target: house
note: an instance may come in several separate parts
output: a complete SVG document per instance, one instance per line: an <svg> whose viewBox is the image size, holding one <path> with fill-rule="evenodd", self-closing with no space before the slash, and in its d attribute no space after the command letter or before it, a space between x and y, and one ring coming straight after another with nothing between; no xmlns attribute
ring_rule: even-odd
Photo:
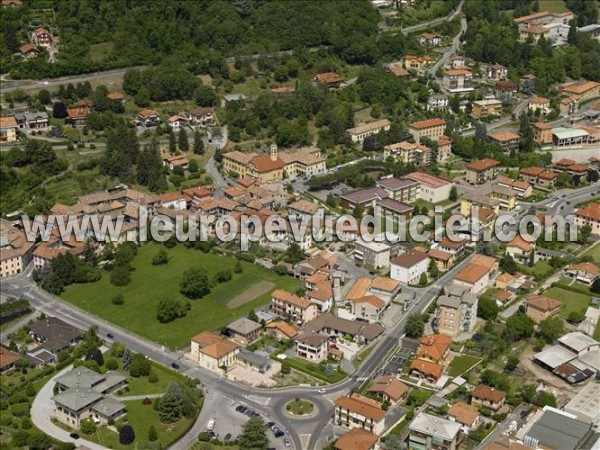
<svg viewBox="0 0 600 450"><path fill-rule="evenodd" d="M51 47L53 40L52 35L48 29L44 28L37 28L32 32L31 39L32 44L37 47Z"/></svg>
<svg viewBox="0 0 600 450"><path fill-rule="evenodd" d="M19 45L19 50L18 52L19 56L26 60L35 57L37 53L37 49L32 45L27 43L20 46Z"/></svg>
<svg viewBox="0 0 600 450"><path fill-rule="evenodd" d="M432 248L454 255L456 257L458 257L464 252L466 244L466 240L463 238L451 239L446 236L439 242L434 242Z"/></svg>
<svg viewBox="0 0 600 450"><path fill-rule="evenodd" d="M0 227L0 278L21 273L31 261L33 257L34 242L28 241L25 232L16 228L2 224Z"/></svg>
<svg viewBox="0 0 600 450"><path fill-rule="evenodd" d="M443 366L440 364L431 362L431 361L416 358L412 361L410 367L410 376L423 380L431 384L436 384L443 372Z"/></svg>
<svg viewBox="0 0 600 450"><path fill-rule="evenodd" d="M295 87L291 86L283 86L279 87L270 89L270 92L275 95L278 99L285 99L289 98L294 94L296 90Z"/></svg>
<svg viewBox="0 0 600 450"><path fill-rule="evenodd" d="M511 256L512 258L525 264L528 264L532 262L535 246L535 242L530 242L525 239L518 234L506 245L505 254Z"/></svg>
<svg viewBox="0 0 600 450"><path fill-rule="evenodd" d="M508 76L508 70L505 66L498 64L493 64L488 66L487 72L486 74L488 79L495 80L505 80Z"/></svg>
<svg viewBox="0 0 600 450"><path fill-rule="evenodd" d="M599 271L598 267L594 263L590 262L583 262L569 265L564 271L565 275L571 278L576 281L580 282L586 285L591 286L598 277Z"/></svg>
<svg viewBox="0 0 600 450"><path fill-rule="evenodd" d="M214 121L214 116L215 112L213 107L203 107L199 108L192 109L187 112L187 117L189 121L192 125L204 125L210 123Z"/></svg>
<svg viewBox="0 0 600 450"><path fill-rule="evenodd" d="M370 323L373 322L379 322L384 311L387 305L386 302L377 296L372 294L360 297L352 301L352 312L355 316L357 320L363 320Z"/></svg>
<svg viewBox="0 0 600 450"><path fill-rule="evenodd" d="M48 114L44 111L39 112L27 112L14 115L20 128L24 128L32 130L36 130L45 129L50 126Z"/></svg>
<svg viewBox="0 0 600 450"><path fill-rule="evenodd" d="M41 347L55 355L75 344L81 340L83 336L83 332L67 323L55 317L48 316L44 319L36 321L29 325L29 333L35 342L41 345Z"/></svg>
<svg viewBox="0 0 600 450"><path fill-rule="evenodd" d="M370 432L360 428L353 428L337 439L333 447L336 450L374 450L377 448L378 436Z"/></svg>
<svg viewBox="0 0 600 450"><path fill-rule="evenodd" d="M464 56L458 55L453 55L451 58L451 67L454 69L462 67L466 66L465 65L465 60Z"/></svg>
<svg viewBox="0 0 600 450"><path fill-rule="evenodd" d="M590 225L592 234L596 235L600 235L600 204L592 202L586 206L575 211L575 222L577 227L582 227L586 225Z"/></svg>
<svg viewBox="0 0 600 450"><path fill-rule="evenodd" d="M538 324L549 317L558 317L560 314L561 302L546 296L534 294L528 297L526 304L527 305L526 314Z"/></svg>
<svg viewBox="0 0 600 450"><path fill-rule="evenodd" d="M15 118L11 116L12 117L0 117L0 142L4 142L8 143L17 141L17 132L18 126L17 122Z"/></svg>
<svg viewBox="0 0 600 450"><path fill-rule="evenodd" d="M375 135L379 134L382 130L385 131L389 130L391 125L390 121L387 119L382 119L369 123L360 125L346 130L346 132L351 142L356 143L362 144L366 138Z"/></svg>
<svg viewBox="0 0 600 450"><path fill-rule="evenodd" d="M336 425L349 429L358 428L368 431L376 435L380 435L384 431L385 427L384 419L386 415L386 411L382 407L380 403L359 394L354 393L348 396L339 397L335 402L335 416L334 421Z"/></svg>
<svg viewBox="0 0 600 450"><path fill-rule="evenodd" d="M73 108L67 108L67 117L64 121L74 126L84 126L86 122L87 117L91 110L87 107L77 107Z"/></svg>
<svg viewBox="0 0 600 450"><path fill-rule="evenodd" d="M456 450L458 443L458 438L461 429L461 425L453 421L429 414L424 412L420 412L415 417L409 426L408 449L434 450L432 449Z"/></svg>
<svg viewBox="0 0 600 450"><path fill-rule="evenodd" d="M399 202L408 203L414 202L417 198L419 191L419 182L406 178L397 178L390 176L382 178L377 182L377 186L385 190L388 197Z"/></svg>
<svg viewBox="0 0 600 450"><path fill-rule="evenodd" d="M579 82L576 82L572 84L560 87L559 90L559 94L562 96L567 96L578 102L591 98L596 97L600 94L600 83L593 81L583 81Z"/></svg>
<svg viewBox="0 0 600 450"><path fill-rule="evenodd" d="M162 207L167 208L181 210L187 210L187 202L184 194L177 192L167 192L159 195L160 202Z"/></svg>
<svg viewBox="0 0 600 450"><path fill-rule="evenodd" d="M516 192L518 197L525 199L529 198L533 193L533 187L528 183L524 181L516 180L503 176L499 176L496 181L498 186L502 187L509 188Z"/></svg>
<svg viewBox="0 0 600 450"><path fill-rule="evenodd" d="M487 181L494 180L498 177L500 162L489 158L478 160L471 163L466 166L466 181L473 185L485 184Z"/></svg>
<svg viewBox="0 0 600 450"><path fill-rule="evenodd" d="M434 204L447 200L454 185L452 181L421 171L418 171L407 174L402 178L411 180L419 184L418 198Z"/></svg>
<svg viewBox="0 0 600 450"><path fill-rule="evenodd" d="M265 328L266 330L266 334L275 338L279 340L286 340L292 339L298 335L299 329L296 325L292 324L282 321L274 321L267 324Z"/></svg>
<svg viewBox="0 0 600 450"><path fill-rule="evenodd" d="M495 132L488 135L490 141L496 143L501 146L504 152L514 152L518 151L519 147L520 137L517 133L510 131L504 131L502 132Z"/></svg>
<svg viewBox="0 0 600 450"><path fill-rule="evenodd" d="M429 97L427 101L427 111L445 110L448 106L448 100L449 102L448 96L441 94L434 94Z"/></svg>
<svg viewBox="0 0 600 450"><path fill-rule="evenodd" d="M136 115L136 123L143 126L148 127L158 126L161 122L160 118L158 114L155 110L147 109L141 109Z"/></svg>
<svg viewBox="0 0 600 450"><path fill-rule="evenodd" d="M302 199L288 205L288 215L289 219L294 218L299 221L306 219L310 220L319 210L319 204L306 200Z"/></svg>
<svg viewBox="0 0 600 450"><path fill-rule="evenodd" d="M536 113L538 110L542 114L548 114L550 111L550 100L546 98L536 96L529 99L528 110Z"/></svg>
<svg viewBox="0 0 600 450"><path fill-rule="evenodd" d="M504 391L481 384L480 384L471 392L471 405L477 405L497 412L505 403L506 394Z"/></svg>
<svg viewBox="0 0 600 450"><path fill-rule="evenodd" d="M319 73L312 79L313 83L326 86L329 88L335 88L339 87L343 80L337 73L333 72L326 72L324 73Z"/></svg>
<svg viewBox="0 0 600 450"><path fill-rule="evenodd" d="M559 103L559 107L560 115L564 117L575 114L577 110L578 104L575 96L568 96L570 97L565 97L561 99Z"/></svg>
<svg viewBox="0 0 600 450"><path fill-rule="evenodd" d="M531 93L535 88L535 86L536 76L532 74L528 74L521 76L519 81L520 83L521 89L526 93L531 94Z"/></svg>
<svg viewBox="0 0 600 450"><path fill-rule="evenodd" d="M112 101L120 104L123 105L125 104L125 97L123 93L114 91L116 92L111 92L107 94L107 98Z"/></svg>
<svg viewBox="0 0 600 450"><path fill-rule="evenodd" d="M484 117L501 115L502 111L502 102L494 98L486 99L472 102L472 115L477 118L484 118Z"/></svg>
<svg viewBox="0 0 600 450"><path fill-rule="evenodd" d="M7 371L14 367L16 362L22 359L21 355L10 351L0 346L0 373Z"/></svg>
<svg viewBox="0 0 600 450"><path fill-rule="evenodd" d="M185 156L181 155L177 155L173 156L163 158L163 166L167 166L171 172L177 167L179 167L184 171L188 169L189 165L189 160Z"/></svg>
<svg viewBox="0 0 600 450"><path fill-rule="evenodd" d="M451 253L436 249L430 249L427 253L428 257L435 262L436 265L439 271L446 271L450 269L453 264L454 260L454 255Z"/></svg>
<svg viewBox="0 0 600 450"><path fill-rule="evenodd" d="M215 333L208 331L204 331L191 339L191 359L203 368L219 374L226 370L236 362L236 356L240 350L239 346L235 343L226 339Z"/></svg>
<svg viewBox="0 0 600 450"><path fill-rule="evenodd" d="M448 418L454 422L459 423L462 427L462 431L466 433L476 430L482 423L481 417L477 408L462 401L458 401L450 406L448 413Z"/></svg>
<svg viewBox="0 0 600 450"><path fill-rule="evenodd" d="M474 330L476 323L478 301L476 295L472 294L467 286L456 285L452 285L445 289L445 295L440 296L436 303L434 329L441 334L451 336L456 336L464 332L469 332Z"/></svg>
<svg viewBox="0 0 600 450"><path fill-rule="evenodd" d="M22 0L2 0L1 5L2 7L17 8L22 6Z"/></svg>
<svg viewBox="0 0 600 450"><path fill-rule="evenodd" d="M534 25L530 25L523 29L519 30L519 42L528 42L537 43L540 38L544 37L547 41L549 37L550 29L542 25L536 24Z"/></svg>
<svg viewBox="0 0 600 450"><path fill-rule="evenodd" d="M391 278L406 284L415 284L419 283L421 276L426 273L429 265L429 258L425 252L414 249L406 252L398 256L390 261L391 272L390 273Z"/></svg>
<svg viewBox="0 0 600 450"><path fill-rule="evenodd" d="M392 405L396 405L401 400L408 396L409 388L397 378L393 376L385 375L384 376L380 376L374 379L372 385L369 387L368 392L372 393L381 398L383 402L388 402Z"/></svg>
<svg viewBox="0 0 600 450"><path fill-rule="evenodd" d="M415 70L420 71L424 69L428 65L432 62L431 56L427 55L418 56L412 55L405 55L403 59L404 68L408 70Z"/></svg>
<svg viewBox="0 0 600 450"><path fill-rule="evenodd" d="M326 335L332 338L342 338L350 336L358 343L362 345L366 345L376 339L384 333L384 327L378 323L367 323L363 321L354 321L338 317L330 313L324 313L304 325L302 330L304 334L318 333Z"/></svg>
<svg viewBox="0 0 600 450"><path fill-rule="evenodd" d="M490 278L490 269L486 267L474 263L470 263L458 272L455 276L454 282L460 285L468 287L472 293L477 295L482 293L487 289Z"/></svg>
<svg viewBox="0 0 600 450"><path fill-rule="evenodd" d="M271 312L289 321L301 324L308 322L315 318L317 315L318 309L316 305L312 303L307 299L299 297L296 295L285 290L277 289L271 295Z"/></svg>
<svg viewBox="0 0 600 450"><path fill-rule="evenodd" d="M400 78L409 78L410 74L406 69L402 67L402 64L397 62L398 63L392 63L387 66L389 71L397 77Z"/></svg>
<svg viewBox="0 0 600 450"><path fill-rule="evenodd" d="M51 398L54 403L53 417L72 428L79 429L81 422L87 419L91 419L96 423L106 425L113 422L124 415L127 407L113 397L108 395L126 384L126 377L118 372L112 371L101 374L80 366L70 372L55 379L58 393Z"/></svg>
<svg viewBox="0 0 600 450"><path fill-rule="evenodd" d="M498 307L502 307L505 305L514 298L514 293L508 290L504 289L500 289L498 290L492 294L492 299L495 300Z"/></svg>
<svg viewBox="0 0 600 450"><path fill-rule="evenodd" d="M235 342L243 346L246 346L257 340L260 336L260 332L262 328L261 324L247 318L243 317L227 325L226 327L232 338Z"/></svg>
<svg viewBox="0 0 600 450"><path fill-rule="evenodd" d="M437 363L441 363L447 356L453 341L451 337L443 334L432 334L430 335L422 336L419 340L420 344L416 351L416 359Z"/></svg>
<svg viewBox="0 0 600 450"><path fill-rule="evenodd" d="M310 333L308 334L303 334L296 338L296 355L301 358L305 359L314 363L319 363L327 358L328 351L328 338L326 335L317 333Z"/></svg>
<svg viewBox="0 0 600 450"><path fill-rule="evenodd" d="M189 121L188 120L185 116L181 115L173 115L168 118L168 125L175 131L181 130L189 125Z"/></svg>
<svg viewBox="0 0 600 450"><path fill-rule="evenodd" d="M421 45L429 47L432 47L441 45L442 39L441 35L434 34L427 32L420 34L420 38L419 41Z"/></svg>
<svg viewBox="0 0 600 450"><path fill-rule="evenodd" d="M548 124L541 122L537 122L532 125L534 137L535 141L541 144L547 144L552 142L552 126Z"/></svg>
<svg viewBox="0 0 600 450"><path fill-rule="evenodd" d="M519 170L519 178L523 181L529 183L530 185L550 189L554 187L555 182L557 175L552 172L550 172L541 167L533 166L531 167L526 167Z"/></svg>
<svg viewBox="0 0 600 450"><path fill-rule="evenodd" d="M510 81L498 81L495 86L494 93L495 97L499 99L503 104L509 103L513 99L515 95L518 91L518 86L514 82Z"/></svg>
<svg viewBox="0 0 600 450"><path fill-rule="evenodd" d="M465 68L455 68L457 69L448 68L444 70L442 82L442 87L447 91L451 93L462 93L474 91L474 87L472 85L472 75L471 71Z"/></svg>
<svg viewBox="0 0 600 450"><path fill-rule="evenodd" d="M416 143L420 143L420 138L426 137L433 141L437 140L444 135L447 123L444 119L436 118L422 121L412 122L409 126L408 132L409 131Z"/></svg>

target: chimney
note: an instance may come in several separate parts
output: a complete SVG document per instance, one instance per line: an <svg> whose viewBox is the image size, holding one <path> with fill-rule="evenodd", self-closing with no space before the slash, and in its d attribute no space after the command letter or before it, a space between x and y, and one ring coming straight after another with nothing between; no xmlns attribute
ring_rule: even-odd
<svg viewBox="0 0 600 450"><path fill-rule="evenodd" d="M275 144L271 144L270 147L270 158L272 161L276 161L277 159L277 145Z"/></svg>

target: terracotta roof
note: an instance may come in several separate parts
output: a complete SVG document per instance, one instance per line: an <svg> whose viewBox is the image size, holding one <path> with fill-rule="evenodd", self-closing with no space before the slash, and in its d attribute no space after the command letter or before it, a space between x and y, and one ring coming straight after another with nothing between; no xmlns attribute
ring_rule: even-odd
<svg viewBox="0 0 600 450"><path fill-rule="evenodd" d="M438 379L441 375L443 370L443 366L439 364L426 360L416 359L411 363L410 370L416 370L427 376L431 376Z"/></svg>
<svg viewBox="0 0 600 450"><path fill-rule="evenodd" d="M433 119L432 119L421 121L414 122L409 125L410 128L423 129L425 129L438 126L445 126L447 122L443 119L439 118L435 118Z"/></svg>
<svg viewBox="0 0 600 450"><path fill-rule="evenodd" d="M9 117L0 117L0 127L3 128L16 128L19 126L18 125L15 118L11 116Z"/></svg>
<svg viewBox="0 0 600 450"><path fill-rule="evenodd" d="M9 366L15 362L21 359L21 356L16 353L10 351L0 347L0 369L4 369L4 368Z"/></svg>
<svg viewBox="0 0 600 450"><path fill-rule="evenodd" d="M428 40L431 40L435 38L440 38L441 36L439 35L427 32L425 32L421 34L421 37Z"/></svg>
<svg viewBox="0 0 600 450"><path fill-rule="evenodd" d="M147 109L141 109L136 115L142 118L146 118L154 115L158 115L158 114L155 110Z"/></svg>
<svg viewBox="0 0 600 450"><path fill-rule="evenodd" d="M575 211L576 216L597 221L600 221L600 204L596 203L591 203L585 207Z"/></svg>
<svg viewBox="0 0 600 450"><path fill-rule="evenodd" d="M529 103L542 104L549 103L550 101L549 99L537 96L529 99Z"/></svg>
<svg viewBox="0 0 600 450"><path fill-rule="evenodd" d="M457 241L452 240L446 236L440 241L440 246L444 246L445 247L454 249L458 249L464 246L465 244L465 239L461 239Z"/></svg>
<svg viewBox="0 0 600 450"><path fill-rule="evenodd" d="M337 450L371 450L379 440L378 436L375 435L366 430L359 428L354 428L344 434L335 442L334 447Z"/></svg>
<svg viewBox="0 0 600 450"><path fill-rule="evenodd" d="M359 298L364 296L372 284L372 280L366 277L362 277L357 279L350 289L346 295L347 300L355 300Z"/></svg>
<svg viewBox="0 0 600 450"><path fill-rule="evenodd" d="M391 64L388 68L395 76L403 78L405 77L409 77L410 73L406 70L399 64Z"/></svg>
<svg viewBox="0 0 600 450"><path fill-rule="evenodd" d="M497 262L496 258L485 255L479 253L475 253L470 261L474 264L476 264L482 266L490 270L494 267Z"/></svg>
<svg viewBox="0 0 600 450"><path fill-rule="evenodd" d="M391 292L395 291L400 285L400 282L387 277L378 277L373 279L371 284L371 288L384 291Z"/></svg>
<svg viewBox="0 0 600 450"><path fill-rule="evenodd" d="M513 295L512 293L504 289L503 289L496 291L492 296L493 299L500 302L500 303L504 303L510 299Z"/></svg>
<svg viewBox="0 0 600 450"><path fill-rule="evenodd" d="M361 134L368 131L386 127L390 125L390 121L387 119L381 119L376 121L364 124L359 125L355 127L347 129L347 132L351 134Z"/></svg>
<svg viewBox="0 0 600 450"><path fill-rule="evenodd" d="M379 376L373 380L373 384L371 386L368 390L370 392L382 393L391 398L392 400L397 401L399 400L408 392L409 388L397 378L392 376Z"/></svg>
<svg viewBox="0 0 600 450"><path fill-rule="evenodd" d="M24 54L27 53L32 52L36 52L36 48L33 45L29 44L24 44L19 47L19 52Z"/></svg>
<svg viewBox="0 0 600 450"><path fill-rule="evenodd" d="M292 86L283 86L279 87L270 89L271 92L276 94L283 93L291 93L295 92L295 88Z"/></svg>
<svg viewBox="0 0 600 450"><path fill-rule="evenodd" d="M535 245L530 242L529 242L519 235L516 235L514 239L510 241L507 245L507 247L516 247L526 252L530 251L534 246Z"/></svg>
<svg viewBox="0 0 600 450"><path fill-rule="evenodd" d="M438 334L434 334L421 337L419 341L420 345L417 349L416 354L417 358L423 357L432 359L436 361L439 361L449 349L453 342L452 338L446 335Z"/></svg>
<svg viewBox="0 0 600 450"><path fill-rule="evenodd" d="M294 209L301 212L313 215L318 211L319 207L318 205L312 202L307 200L302 199L288 205L288 209Z"/></svg>
<svg viewBox="0 0 600 450"><path fill-rule="evenodd" d="M544 17L549 16L552 14L548 11L544 10L543 11L539 11L528 15L519 17L514 19L514 23L519 23L528 22L535 19Z"/></svg>
<svg viewBox="0 0 600 450"><path fill-rule="evenodd" d="M86 107L83 107L79 108L68 108L67 110L68 118L76 120L81 119L85 119L89 113L89 109Z"/></svg>
<svg viewBox="0 0 600 450"><path fill-rule="evenodd" d="M376 403L365 397L358 394L354 394L350 397L344 396L337 399L335 405L339 407L349 410L368 418L378 421L382 420L386 416L386 411L374 405Z"/></svg>
<svg viewBox="0 0 600 450"><path fill-rule="evenodd" d="M496 276L495 280L498 282L505 283L509 283L515 280L516 278L515 276L507 272L503 272Z"/></svg>
<svg viewBox="0 0 600 450"><path fill-rule="evenodd" d="M527 306L530 306L542 311L551 311L557 309L555 308L560 308L561 304L560 302L556 300L546 296L535 294L537 295L532 295L527 298Z"/></svg>
<svg viewBox="0 0 600 450"><path fill-rule="evenodd" d="M495 89L501 91L518 91L518 86L514 83L511 81L506 80L508 81L498 81L495 86Z"/></svg>
<svg viewBox="0 0 600 450"><path fill-rule="evenodd" d="M39 28L34 31L34 33L37 35L46 34L50 34L48 30L44 28Z"/></svg>
<svg viewBox="0 0 600 450"><path fill-rule="evenodd" d="M220 358L237 349L238 345L231 341L225 339L216 333L205 331L192 338L192 341L198 343L200 347L199 351L204 354L216 359Z"/></svg>
<svg viewBox="0 0 600 450"><path fill-rule="evenodd" d="M447 261L451 259L454 255L448 252L436 249L433 249L428 251L428 256L433 259L443 261Z"/></svg>
<svg viewBox="0 0 600 450"><path fill-rule="evenodd" d="M455 279L461 281L471 284L474 284L488 273L489 269L483 266L476 264L471 263L462 269L455 275Z"/></svg>
<svg viewBox="0 0 600 450"><path fill-rule="evenodd" d="M473 397L475 397L488 400L494 403L497 403L501 401L506 397L506 393L504 391L493 388L486 385L480 384L474 389L472 393Z"/></svg>
<svg viewBox="0 0 600 450"><path fill-rule="evenodd" d="M519 170L519 173L523 175L532 176L537 176L545 170L544 168L536 166L531 166L533 167L526 167Z"/></svg>
<svg viewBox="0 0 600 450"><path fill-rule="evenodd" d="M590 262L581 262L583 263L579 263L573 264L567 267L567 270L574 271L579 271L588 273L594 276L598 276L599 272L598 268L594 263Z"/></svg>
<svg viewBox="0 0 600 450"><path fill-rule="evenodd" d="M542 34L547 32L548 28L540 24L533 24L531 25L521 31L525 33L538 34Z"/></svg>
<svg viewBox="0 0 600 450"><path fill-rule="evenodd" d="M571 93L576 94L581 94L587 91L599 87L600 83L593 81L585 81L587 82L578 83L567 86L560 89L562 91Z"/></svg>
<svg viewBox="0 0 600 450"><path fill-rule="evenodd" d="M290 292L280 289L276 289L271 295L272 298L278 300L288 303L292 304L303 309L309 308L310 304L309 300L300 297Z"/></svg>
<svg viewBox="0 0 600 450"><path fill-rule="evenodd" d="M112 100L122 100L125 98L124 94L123 94L119 92L112 92L108 94L107 93L107 98L111 99Z"/></svg>
<svg viewBox="0 0 600 450"><path fill-rule="evenodd" d="M474 406L468 404L464 402L459 401L451 405L448 411L448 415L455 417L457 422L466 425L471 426L479 415L479 410Z"/></svg>
<svg viewBox="0 0 600 450"><path fill-rule="evenodd" d="M381 308L385 306L385 302L380 298L374 295L367 295L354 300L354 303L368 303L375 307L376 308Z"/></svg>
<svg viewBox="0 0 600 450"><path fill-rule="evenodd" d="M324 72L326 73L321 73L317 74L314 78L314 80L320 83L327 84L332 84L337 83L342 81L342 80L338 74L334 72Z"/></svg>
<svg viewBox="0 0 600 450"><path fill-rule="evenodd" d="M273 160L270 155L264 155L253 158L250 163L254 166L259 173L269 172L276 170L281 169L285 166L285 162L281 159L277 158Z"/></svg>
<svg viewBox="0 0 600 450"><path fill-rule="evenodd" d="M296 341L303 343L312 347L318 347L322 346L326 344L328 340L328 336L324 334L316 333L310 333L308 334L304 334L297 338Z"/></svg>
<svg viewBox="0 0 600 450"><path fill-rule="evenodd" d="M490 134L489 137L497 141L504 142L513 140L517 139L518 140L520 138L519 135L511 131L501 131L503 132L498 132Z"/></svg>
<svg viewBox="0 0 600 450"><path fill-rule="evenodd" d="M300 329L295 325L282 321L278 321L276 322L272 322L266 325L266 329L277 329L291 339L297 335Z"/></svg>
<svg viewBox="0 0 600 450"><path fill-rule="evenodd" d="M478 160L471 163L467 165L467 169L478 171L482 171L490 169L499 165L500 165L500 162L492 159L487 158L483 158L485 159Z"/></svg>
<svg viewBox="0 0 600 450"><path fill-rule="evenodd" d="M427 253L414 249L398 256L390 261L391 264L398 265L402 267L409 268L415 265L428 258Z"/></svg>
<svg viewBox="0 0 600 450"><path fill-rule="evenodd" d="M159 200L160 198L161 203L167 203L179 200L183 200L185 197L184 195L178 192L168 192L159 195Z"/></svg>

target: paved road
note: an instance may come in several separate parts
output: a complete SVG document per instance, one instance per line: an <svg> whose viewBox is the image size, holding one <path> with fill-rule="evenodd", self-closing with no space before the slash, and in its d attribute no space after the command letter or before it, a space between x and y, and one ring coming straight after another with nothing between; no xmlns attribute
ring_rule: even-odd
<svg viewBox="0 0 600 450"><path fill-rule="evenodd" d="M228 128L226 125L221 128L222 135L221 139L214 143L209 143L206 140L205 143L212 148L212 153L205 165L206 170L213 180L217 185L217 187L224 188L228 188L228 183L217 169L215 163L214 154L216 150L224 148L228 142Z"/></svg>
<svg viewBox="0 0 600 450"><path fill-rule="evenodd" d="M439 68L447 64L450 60L451 56L456 53L460 45L460 39L463 34L467 31L467 26L468 26L466 18L462 16L461 21L461 29L453 39L451 46L433 66L426 71L426 73L431 74L435 74Z"/></svg>
<svg viewBox="0 0 600 450"><path fill-rule="evenodd" d="M448 15L444 17L439 18L412 26L408 27L402 29L402 34L407 35L414 32L434 26L441 24L442 22L449 21L453 20L457 15L461 13L464 4L464 0L462 0L456 9Z"/></svg>

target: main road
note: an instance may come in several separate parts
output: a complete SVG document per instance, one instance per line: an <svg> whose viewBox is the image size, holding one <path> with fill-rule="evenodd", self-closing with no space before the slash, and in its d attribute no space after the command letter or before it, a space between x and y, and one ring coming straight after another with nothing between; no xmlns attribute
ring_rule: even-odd
<svg viewBox="0 0 600 450"><path fill-rule="evenodd" d="M183 351L173 352L155 342L147 340L127 330L110 323L59 299L36 286L28 273L1 281L0 289L3 293L11 296L28 298L34 307L45 314L58 317L75 326L84 329L94 326L98 327L100 335L105 336L110 333L114 336L113 340L121 342L133 351L144 354L154 361L167 366L178 360L183 372L200 380L205 389L215 390L223 397L243 402L262 414L280 423L287 432L295 449L319 449L331 435L325 432L333 415L334 409L331 399L344 394L367 378L377 374L384 363L385 357L399 344L399 340L403 335L407 318L412 314L423 312L439 293L442 288L452 282L456 273L469 263L471 257L468 257L441 277L431 286L424 288L411 288L417 295L395 326L387 330L372 353L365 360L352 377L324 388L324 393L319 393L315 387L299 386L276 389L267 389L247 387L228 380L213 373L199 368L182 359ZM555 211L568 203L572 205L593 199L598 192L597 184L576 190L564 191L559 200L549 200L535 204ZM306 398L315 404L319 412L311 419L294 419L286 414L284 406L286 402L297 397ZM195 436L191 435L184 436L180 444L174 444L173 448L180 449L187 448L182 444L193 442ZM197 426L193 432L197 432Z"/></svg>

